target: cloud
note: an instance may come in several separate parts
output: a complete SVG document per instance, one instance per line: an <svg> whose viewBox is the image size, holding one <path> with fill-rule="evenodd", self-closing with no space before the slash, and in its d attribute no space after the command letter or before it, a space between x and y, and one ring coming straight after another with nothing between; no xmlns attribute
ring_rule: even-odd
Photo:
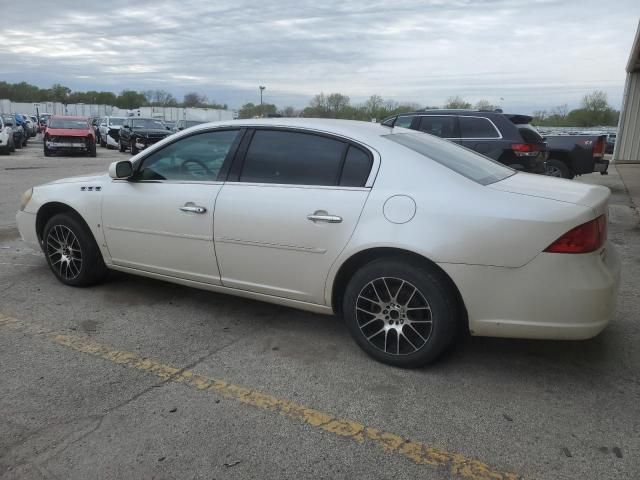
<svg viewBox="0 0 640 480"><path fill-rule="evenodd" d="M367 1L307 0L207 2L196 0L168 1L111 1L107 4L81 4L68 0L30 2L29 6L39 14L27 16L17 4L8 10L0 46L0 80L32 82L45 87L56 81L80 90L105 89L109 90L163 88L179 96L192 89L206 94L212 99L235 106L259 99L258 85L266 85L265 102L304 106L314 93L339 91L358 101L376 93L392 99L433 105L441 103L450 95L460 95L472 101L484 98L513 110L543 108L563 103L576 104L584 93L598 88L607 91L613 104L621 102L625 65L640 14L638 0L609 1L605 8L600 0L568 1L535 0Z"/></svg>

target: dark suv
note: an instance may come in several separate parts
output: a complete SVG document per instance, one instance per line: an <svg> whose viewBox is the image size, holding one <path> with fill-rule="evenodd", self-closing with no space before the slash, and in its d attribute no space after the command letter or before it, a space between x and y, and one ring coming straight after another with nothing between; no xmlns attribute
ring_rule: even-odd
<svg viewBox="0 0 640 480"><path fill-rule="evenodd" d="M518 170L533 173L544 174L547 146L542 136L532 127L528 125L532 117L524 115L509 115L497 112L465 110L426 110L391 116L382 122L384 126L409 128L450 140Z"/></svg>

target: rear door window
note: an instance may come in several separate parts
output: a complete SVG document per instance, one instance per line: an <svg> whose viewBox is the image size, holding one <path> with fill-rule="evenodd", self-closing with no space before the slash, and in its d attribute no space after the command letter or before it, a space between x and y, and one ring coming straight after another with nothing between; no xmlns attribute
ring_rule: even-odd
<svg viewBox="0 0 640 480"><path fill-rule="evenodd" d="M501 136L495 126L488 119L480 117L475 117L459 116L460 137L464 139L481 139L500 138Z"/></svg>
<svg viewBox="0 0 640 480"><path fill-rule="evenodd" d="M422 116L420 119L419 130L423 132L443 138L457 138L456 129L456 116Z"/></svg>
<svg viewBox="0 0 640 480"><path fill-rule="evenodd" d="M527 143L540 143L545 142L543 138L532 126L528 125L517 125L518 129L523 139Z"/></svg>
<svg viewBox="0 0 640 480"><path fill-rule="evenodd" d="M337 184L340 173L340 169L347 144L337 140L318 135L296 132L272 130L256 130L248 149L240 177L241 182L332 186Z"/></svg>

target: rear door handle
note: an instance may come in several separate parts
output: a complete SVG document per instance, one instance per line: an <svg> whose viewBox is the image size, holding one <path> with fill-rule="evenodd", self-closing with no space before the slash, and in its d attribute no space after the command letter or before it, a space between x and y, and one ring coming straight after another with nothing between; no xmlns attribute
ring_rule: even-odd
<svg viewBox="0 0 640 480"><path fill-rule="evenodd" d="M178 208L182 211L185 212L193 213L202 214L206 213L207 209L205 207L194 205L196 204L192 202L188 202L183 206Z"/></svg>
<svg viewBox="0 0 640 480"><path fill-rule="evenodd" d="M312 214L307 215L307 219L315 223L319 222L328 223L341 223L343 219L339 216L335 215L331 215L324 211L317 211Z"/></svg>

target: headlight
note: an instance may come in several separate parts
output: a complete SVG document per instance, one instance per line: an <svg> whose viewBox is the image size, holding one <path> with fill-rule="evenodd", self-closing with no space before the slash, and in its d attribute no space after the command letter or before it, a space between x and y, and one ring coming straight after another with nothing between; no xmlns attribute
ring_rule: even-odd
<svg viewBox="0 0 640 480"><path fill-rule="evenodd" d="M25 208L30 200L31 200L33 192L33 188L30 188L30 189L24 192L21 197L20 210L20 211L24 211Z"/></svg>

